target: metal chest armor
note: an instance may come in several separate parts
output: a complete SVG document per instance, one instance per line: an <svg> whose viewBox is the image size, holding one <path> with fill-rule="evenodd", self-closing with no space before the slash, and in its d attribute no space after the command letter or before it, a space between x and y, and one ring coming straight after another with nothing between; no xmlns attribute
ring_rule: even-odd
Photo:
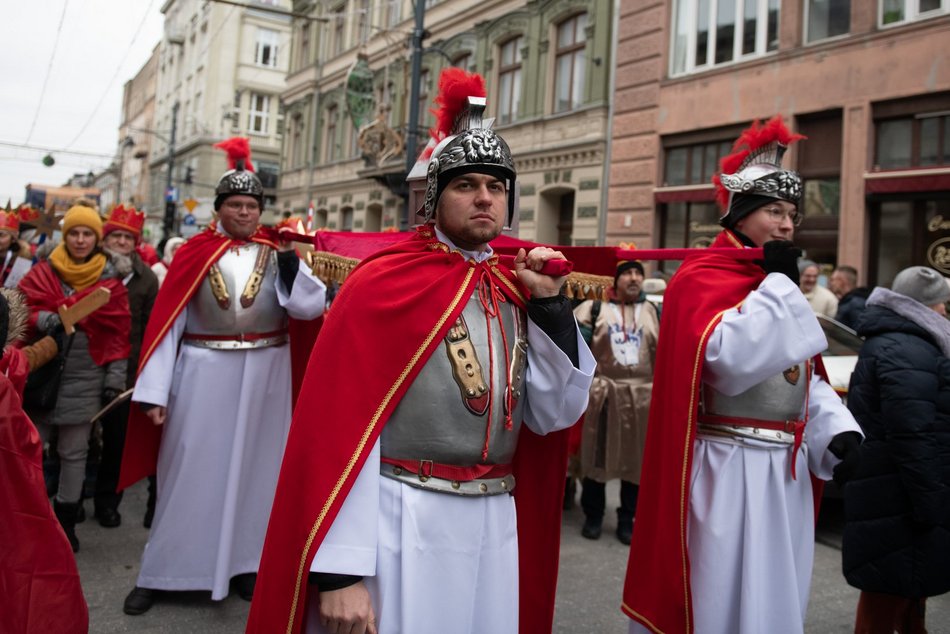
<svg viewBox="0 0 950 634"><path fill-rule="evenodd" d="M524 407L523 390L527 345L527 325L525 313L509 302L499 302L499 311L505 332L503 338L497 317L490 318L491 348L489 344L486 314L476 290L469 299L460 319L425 364L388 420L380 436L382 459L418 460L457 466L488 465L509 465L514 455ZM428 479L428 485L414 474L396 474L386 465L382 465L382 474L422 488L439 488L438 478ZM510 382L512 393L511 429L506 429L506 391ZM487 458L482 458L490 415ZM501 493L513 486L513 477L510 483L498 490L480 494ZM503 348L502 341L507 341L508 355ZM448 492L479 495L457 491Z"/></svg>
<svg viewBox="0 0 950 634"><path fill-rule="evenodd" d="M188 306L184 344L219 349L249 349L282 344L287 340L287 312L279 305L277 295L277 267L275 251L264 245L249 243L233 248L229 248L211 268Z"/></svg>
<svg viewBox="0 0 950 634"><path fill-rule="evenodd" d="M758 421L762 423L799 423L807 400L810 378L810 363L805 361L768 378L745 391L733 396L726 395L706 383L702 384L702 402L699 419L701 430L715 434L746 437L768 442L793 443L794 433L754 424ZM730 419L737 422L733 425L717 424L703 424L711 418Z"/></svg>

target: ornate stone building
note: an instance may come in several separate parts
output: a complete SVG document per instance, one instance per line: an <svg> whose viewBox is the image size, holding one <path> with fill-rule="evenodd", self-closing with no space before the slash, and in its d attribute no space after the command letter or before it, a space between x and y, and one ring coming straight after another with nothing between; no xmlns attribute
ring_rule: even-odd
<svg viewBox="0 0 950 634"><path fill-rule="evenodd" d="M264 184L268 210L263 217L268 223L277 217L274 209L283 125L279 104L289 66L290 34L290 0L249 0L247 8L202 0L166 0L161 9L165 17L165 36L157 48L158 62L153 129L142 132L130 131L137 145L142 136L151 136L148 161L151 170L150 181L149 210L161 214L165 207L170 136L174 127L172 186L177 189L178 200L194 199L199 203L190 219L182 204L177 207L176 229L186 234L194 231L210 219L214 187L226 167L225 155L211 145L231 136L249 137L255 167Z"/></svg>
<svg viewBox="0 0 950 634"><path fill-rule="evenodd" d="M451 64L481 73L486 79L489 116L511 146L520 176L520 237L550 243L585 245L597 243L605 201L614 1L606 0L533 0L526 2L493 0L426 1L424 51L419 79L419 150L425 145L433 120L430 112L440 71ZM314 226L337 230L376 231L408 224L405 196L406 155L392 131L404 139L408 127L412 76L408 41L413 29L413 3L408 0L295 0L295 17L290 72L282 99L287 133L284 139L278 208L303 215L312 201L316 212ZM367 126L378 134L361 147L359 133Z"/></svg>
<svg viewBox="0 0 950 634"><path fill-rule="evenodd" d="M913 264L927 264L950 274L950 12L949 0L622 0L620 18L606 239L608 244L633 240L644 246L690 247L705 244L718 229L710 177L737 134L753 120L781 114L794 130L810 137L790 151L785 163L803 175L805 220L795 236L809 257L827 266L846 263L860 270L860 285L889 284L897 270Z"/></svg>

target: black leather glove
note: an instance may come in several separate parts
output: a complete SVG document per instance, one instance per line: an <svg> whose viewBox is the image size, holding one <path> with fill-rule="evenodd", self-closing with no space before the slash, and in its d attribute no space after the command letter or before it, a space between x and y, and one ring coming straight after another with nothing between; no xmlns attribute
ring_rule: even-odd
<svg viewBox="0 0 950 634"><path fill-rule="evenodd" d="M101 397L101 403L104 407L110 403L121 394L121 391L114 388L104 388Z"/></svg>
<svg viewBox="0 0 950 634"><path fill-rule="evenodd" d="M47 312L42 314L36 325L42 332L55 338L58 333L62 333L64 330L61 320L58 314L51 312Z"/></svg>
<svg viewBox="0 0 950 634"><path fill-rule="evenodd" d="M860 460L860 452L861 436L858 432L851 431L840 433L834 436L829 444L828 450L842 461L833 468L833 479L836 485L842 487L855 476Z"/></svg>
<svg viewBox="0 0 950 634"><path fill-rule="evenodd" d="M802 255L802 250L796 247L791 241L783 240L767 241L763 246L764 259L758 263L766 273L780 273L786 275L797 287L799 284L799 273L797 261Z"/></svg>

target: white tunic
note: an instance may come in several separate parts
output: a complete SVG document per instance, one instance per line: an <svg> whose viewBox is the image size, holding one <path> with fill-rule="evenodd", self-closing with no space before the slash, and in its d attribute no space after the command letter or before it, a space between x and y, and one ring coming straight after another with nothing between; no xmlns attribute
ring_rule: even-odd
<svg viewBox="0 0 950 634"><path fill-rule="evenodd" d="M187 305L153 354L136 382L133 401L168 406L159 454L157 472L158 493L154 523L143 555L138 587L168 590L211 590L214 601L226 598L232 576L257 571L291 416L291 366L289 345L234 351L220 351L179 344L187 319ZM325 286L301 263L289 297L279 279L276 285L279 303L293 319L313 319L322 313L325 303Z"/></svg>
<svg viewBox="0 0 950 634"><path fill-rule="evenodd" d="M12 251L8 251L3 263L0 264L0 268L4 268L8 265L12 266L3 286L7 288L16 288L20 280L28 273L32 266L32 260L30 259L21 257Z"/></svg>
<svg viewBox="0 0 950 634"><path fill-rule="evenodd" d="M422 490L379 475L380 451L377 441L312 562L311 571L362 575L371 596L380 634L403 632L451 634L518 633L518 560L517 527L514 499L509 495L464 497ZM584 413L596 363L578 331L579 368L529 319L524 424L539 435L570 427ZM313 593L309 598L306 632L324 632L318 621L318 597Z"/></svg>
<svg viewBox="0 0 950 634"><path fill-rule="evenodd" d="M801 633L804 627L814 554L814 503L809 471L827 481L839 460L826 449L834 434L861 430L830 385L813 376L808 404L808 421L796 465L796 479L791 476L792 451L788 445L734 441L718 437L698 435L694 445L687 532L695 632L718 634ZM708 341L702 379L724 394L735 395L826 349L826 338L801 290L782 274L770 274L739 308L726 312ZM632 621L631 632L647 631Z"/></svg>

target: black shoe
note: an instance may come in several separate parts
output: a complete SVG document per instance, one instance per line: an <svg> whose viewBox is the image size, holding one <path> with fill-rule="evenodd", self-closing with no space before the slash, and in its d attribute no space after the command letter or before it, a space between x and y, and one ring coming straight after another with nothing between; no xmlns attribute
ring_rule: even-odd
<svg viewBox="0 0 950 634"><path fill-rule="evenodd" d="M590 518L586 518L580 534L587 539L596 540L600 538L602 531L602 520L594 520Z"/></svg>
<svg viewBox="0 0 950 634"><path fill-rule="evenodd" d="M149 530L151 528L154 516L154 508L148 508L143 518L143 526Z"/></svg>
<svg viewBox="0 0 950 634"><path fill-rule="evenodd" d="M155 591L151 589L143 588L136 586L127 596L124 601L123 610L125 614L132 615L140 615L146 612L152 607L155 597Z"/></svg>
<svg viewBox="0 0 950 634"><path fill-rule="evenodd" d="M53 506L55 516L60 523L74 553L79 552L79 541L75 533L76 516L81 504L77 502L71 503L64 503L54 499Z"/></svg>
<svg viewBox="0 0 950 634"><path fill-rule="evenodd" d="M257 573L246 573L233 577L234 585L240 597L248 602L252 600L256 583Z"/></svg>
<svg viewBox="0 0 950 634"><path fill-rule="evenodd" d="M570 510L574 505L576 493L576 479L568 475L565 482L565 489L562 510Z"/></svg>
<svg viewBox="0 0 950 634"><path fill-rule="evenodd" d="M625 545L630 545L632 538L632 533L633 527L632 522L628 523L624 523L619 524L616 530L616 536L621 543Z"/></svg>
<svg viewBox="0 0 950 634"><path fill-rule="evenodd" d="M101 526L107 528L113 528L121 525L121 514L116 509L109 507L105 507L96 510L96 518Z"/></svg>
<svg viewBox="0 0 950 634"><path fill-rule="evenodd" d="M81 499L78 503L78 507L77 509L75 523L82 523L86 520L86 516L84 507L84 503Z"/></svg>

